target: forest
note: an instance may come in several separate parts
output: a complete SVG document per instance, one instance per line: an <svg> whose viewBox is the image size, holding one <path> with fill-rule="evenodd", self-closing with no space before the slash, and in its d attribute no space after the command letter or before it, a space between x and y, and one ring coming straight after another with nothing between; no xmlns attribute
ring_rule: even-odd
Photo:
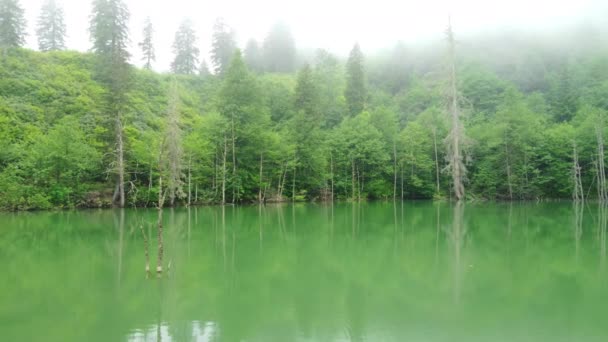
<svg viewBox="0 0 608 342"><path fill-rule="evenodd" d="M26 23L18 0L0 0L0 210L21 210L87 207L139 207L188 205L268 202L397 199L494 200L607 199L604 142L608 104L608 43L601 28L584 27L566 32L527 33L519 31L458 36L446 20L446 35L426 44L397 43L383 51L369 51L355 43L348 56L335 55L331 51L300 49L285 22L272 25L264 41L251 40L243 47L237 45L236 32L221 17L215 22L209 64L202 57L193 21L185 19L175 34L173 46L155 46L153 21L142 26L143 41L129 42L129 10L122 0L93 0L90 21L90 52L69 51L65 45L66 28L60 2L47 0L36 23ZM174 56L170 72L153 72L156 49L171 49ZM24 48L25 25L36 25L39 51ZM132 64L129 44L142 50L143 68Z"/></svg>

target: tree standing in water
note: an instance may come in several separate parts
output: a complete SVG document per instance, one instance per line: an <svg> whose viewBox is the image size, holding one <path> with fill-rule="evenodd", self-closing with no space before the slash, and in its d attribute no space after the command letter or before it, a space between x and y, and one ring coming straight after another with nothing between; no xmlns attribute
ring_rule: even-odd
<svg viewBox="0 0 608 342"><path fill-rule="evenodd" d="M462 145L464 140L464 128L462 124L460 116L461 112L460 105L460 98L457 85L455 59L455 44L454 35L452 29L451 20L449 20L448 27L446 32L448 44L448 69L449 67L448 82L449 82L446 96L447 104L447 110L451 126L450 131L446 140L447 144L447 155L448 169L451 171L454 195L457 201L463 200L465 196L464 180L466 176L466 168L464 164L463 151Z"/></svg>

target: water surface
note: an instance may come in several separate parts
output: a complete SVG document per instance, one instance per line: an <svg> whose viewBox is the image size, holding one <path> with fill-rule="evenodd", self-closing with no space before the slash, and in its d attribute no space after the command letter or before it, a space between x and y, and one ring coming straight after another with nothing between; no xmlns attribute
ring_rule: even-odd
<svg viewBox="0 0 608 342"><path fill-rule="evenodd" d="M130 209L0 214L0 340L8 341L432 341L608 341L608 276L606 264L606 209L594 204L579 206L568 203L488 203L457 206L446 203L418 202L391 203L270 205L263 207L217 207L168 209L164 211L164 272L162 278L146 277L143 236L140 227L150 236L151 267L156 267L156 211Z"/></svg>

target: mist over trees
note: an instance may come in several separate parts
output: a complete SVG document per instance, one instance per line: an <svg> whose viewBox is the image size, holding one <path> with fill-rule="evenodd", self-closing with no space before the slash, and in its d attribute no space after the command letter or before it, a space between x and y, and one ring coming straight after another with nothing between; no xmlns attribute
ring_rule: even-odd
<svg viewBox="0 0 608 342"><path fill-rule="evenodd" d="M59 207L152 206L167 194L167 205L315 200L347 200L433 198L456 199L503 199L507 200L564 198L608 200L605 167L606 112L608 108L608 41L596 32L576 31L569 35L549 34L535 36L522 34L462 35L449 29L446 36L424 44L397 43L385 50L373 52L355 44L347 57L324 50L300 51L286 24L272 25L263 41L249 39L241 51L236 39L236 33L222 18L214 22L209 47L202 47L193 22L185 20L176 31L173 46L157 46L151 21L143 23L143 40L136 45L141 49L144 69L152 69L157 51L173 49L174 57L170 73L145 72L130 64L129 11L123 0L94 0L90 20L91 54L65 50L66 27L63 23L60 0L46 2L36 27L41 53L22 48L26 24L18 1L0 0L0 209L19 210ZM200 52L209 49L210 66Z"/></svg>
<svg viewBox="0 0 608 342"><path fill-rule="evenodd" d="M26 30L26 22L24 16L24 11L20 5L18 0L0 0L0 48L19 47L23 45L25 41Z"/></svg>
<svg viewBox="0 0 608 342"><path fill-rule="evenodd" d="M65 49L66 25L65 27L63 9L57 4L55 0L47 0L43 5L38 20L36 32L37 33L39 49L41 51L56 51Z"/></svg>

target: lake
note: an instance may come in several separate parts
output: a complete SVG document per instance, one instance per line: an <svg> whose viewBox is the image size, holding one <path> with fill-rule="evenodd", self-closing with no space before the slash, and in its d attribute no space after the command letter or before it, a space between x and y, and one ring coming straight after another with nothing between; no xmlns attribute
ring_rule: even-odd
<svg viewBox="0 0 608 342"><path fill-rule="evenodd" d="M150 239L150 265L156 268L156 210L96 210L0 214L0 339L8 341L480 341L608 341L608 274L606 264L607 209L596 204L576 205L569 203L486 203L458 205L428 202L374 202L366 203L271 205L263 206L181 208L164 210L164 271L161 277L146 275L143 231Z"/></svg>

